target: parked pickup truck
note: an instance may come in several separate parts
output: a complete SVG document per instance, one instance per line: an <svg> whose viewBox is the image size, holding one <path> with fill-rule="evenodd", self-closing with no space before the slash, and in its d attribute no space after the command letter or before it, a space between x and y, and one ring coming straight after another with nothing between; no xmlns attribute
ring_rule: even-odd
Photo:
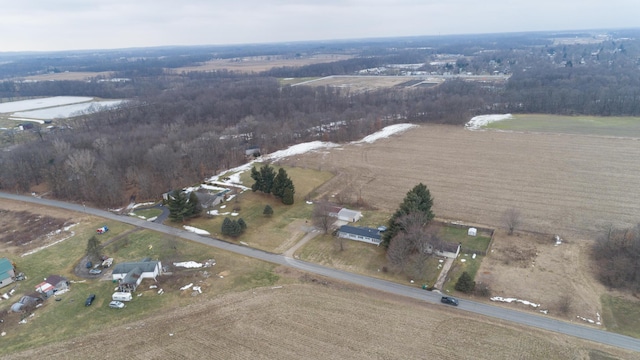
<svg viewBox="0 0 640 360"><path fill-rule="evenodd" d="M114 259L112 258L107 258L102 262L102 266L103 268L107 268L111 267L112 264Z"/></svg>

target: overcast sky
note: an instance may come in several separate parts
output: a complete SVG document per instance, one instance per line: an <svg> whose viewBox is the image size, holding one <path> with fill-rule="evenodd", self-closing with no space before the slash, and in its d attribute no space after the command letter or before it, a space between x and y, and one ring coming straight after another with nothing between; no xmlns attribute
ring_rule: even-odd
<svg viewBox="0 0 640 360"><path fill-rule="evenodd" d="M551 30L568 30L640 27L640 1L636 0L297 0L0 0L0 51L96 49L180 45L236 44L425 35L467 34Z"/></svg>

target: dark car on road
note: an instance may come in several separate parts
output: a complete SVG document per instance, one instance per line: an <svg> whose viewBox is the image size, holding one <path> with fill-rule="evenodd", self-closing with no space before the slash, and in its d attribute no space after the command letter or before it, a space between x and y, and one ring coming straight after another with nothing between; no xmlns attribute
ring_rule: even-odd
<svg viewBox="0 0 640 360"><path fill-rule="evenodd" d="M91 294L86 300L85 302L85 306L90 306L93 302L94 301L96 296L95 294Z"/></svg>
<svg viewBox="0 0 640 360"><path fill-rule="evenodd" d="M441 298L441 302L447 304L453 305L454 306L458 306L459 303L457 299L452 297L444 296Z"/></svg>

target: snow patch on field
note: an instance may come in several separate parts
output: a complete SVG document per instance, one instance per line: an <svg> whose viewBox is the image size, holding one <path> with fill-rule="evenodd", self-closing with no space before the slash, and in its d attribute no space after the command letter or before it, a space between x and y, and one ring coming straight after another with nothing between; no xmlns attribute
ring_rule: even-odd
<svg viewBox="0 0 640 360"><path fill-rule="evenodd" d="M0 103L0 113L10 113L18 111L22 111L57 106L79 103L94 100L90 97L58 96L56 97L52 97L36 99L16 101L4 103Z"/></svg>
<svg viewBox="0 0 640 360"><path fill-rule="evenodd" d="M513 118L512 114L492 114L490 115L482 115L474 117L470 121L465 124L465 128L469 130L479 130L483 127L493 122L511 119Z"/></svg>
<svg viewBox="0 0 640 360"><path fill-rule="evenodd" d="M337 144L331 142L313 141L311 142L303 143L291 146L289 148L272 153L265 156L264 155L264 159L269 160L276 160L292 156L297 155L303 154L314 150L331 148L341 146Z"/></svg>
<svg viewBox="0 0 640 360"><path fill-rule="evenodd" d="M211 234L207 231L202 229L184 225L183 228L188 231L201 235L209 235Z"/></svg>
<svg viewBox="0 0 640 360"><path fill-rule="evenodd" d="M44 124L44 120L33 119L27 118L21 118L9 117L9 120L16 121L24 121L35 122L40 124Z"/></svg>
<svg viewBox="0 0 640 360"><path fill-rule="evenodd" d="M365 137L361 140L352 142L356 144L361 143L372 143L376 141L381 139L390 137L392 135L400 133L417 126L413 124L408 124L397 124L388 126L377 132L373 134L369 135Z"/></svg>
<svg viewBox="0 0 640 360"><path fill-rule="evenodd" d="M531 306L536 308L541 306L540 305L540 304L535 303L525 300L523 300L515 298L505 298L497 296L495 297L490 298L491 301L503 302L508 303L516 302Z"/></svg>
<svg viewBox="0 0 640 360"><path fill-rule="evenodd" d="M174 263L172 264L177 267L192 268L200 268L204 266L204 264L193 261L188 261L184 262L180 262Z"/></svg>
<svg viewBox="0 0 640 360"><path fill-rule="evenodd" d="M22 117L38 119L43 119L66 118L80 115L88 113L94 113L118 106L124 102L124 100L113 100L109 101L94 101L87 103L74 104L55 107L37 110L17 112L13 115Z"/></svg>
<svg viewBox="0 0 640 360"><path fill-rule="evenodd" d="M38 252L39 251L44 249L62 242L74 236L75 234L72 230L69 235L52 243L46 245L32 250L25 253L20 256L22 257L27 256ZM45 236L50 237L59 234L64 231L66 232L70 231L70 229L79 224L72 224L68 226L67 226L62 229L59 229L52 232Z"/></svg>

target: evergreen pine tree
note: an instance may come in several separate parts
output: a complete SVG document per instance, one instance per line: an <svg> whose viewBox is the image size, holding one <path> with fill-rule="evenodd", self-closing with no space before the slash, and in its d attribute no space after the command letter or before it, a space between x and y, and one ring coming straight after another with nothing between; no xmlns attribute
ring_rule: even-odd
<svg viewBox="0 0 640 360"><path fill-rule="evenodd" d="M169 195L168 202L168 206L170 213L169 218L174 221L184 221L188 217L187 213L188 209L187 203L188 199L184 193L180 190L175 190Z"/></svg>
<svg viewBox="0 0 640 360"><path fill-rule="evenodd" d="M284 195L284 191L286 187L289 183L288 181L290 181L286 172L283 168L279 168L278 172L274 179L272 191L273 195L281 199Z"/></svg>
<svg viewBox="0 0 640 360"><path fill-rule="evenodd" d="M96 236L95 235L88 239L86 253L89 258L93 260L97 260L99 258L100 254L100 242Z"/></svg>
<svg viewBox="0 0 640 360"><path fill-rule="evenodd" d="M433 202L429 191L424 184L420 183L408 192L400 206L389 221L387 230L383 233L381 245L388 247L391 239L397 235L399 231L404 231L398 221L400 218L413 212L421 212L425 214L428 222L433 219L434 215L431 209Z"/></svg>
<svg viewBox="0 0 640 360"><path fill-rule="evenodd" d="M461 275L455 285L455 289L462 292L466 293L470 293L474 289L475 285L475 283L469 274L465 271Z"/></svg>
<svg viewBox="0 0 640 360"><path fill-rule="evenodd" d="M237 222L241 230L241 232L244 232L246 230L247 226L246 222L241 218L239 218Z"/></svg>
<svg viewBox="0 0 640 360"><path fill-rule="evenodd" d="M226 217L223 221L221 228L221 233L224 235L230 236L233 230L233 226L232 221L230 218Z"/></svg>
<svg viewBox="0 0 640 360"><path fill-rule="evenodd" d="M229 235L233 237L237 237L237 236L241 235L242 231L241 227L238 222L239 221L231 220L230 226Z"/></svg>
<svg viewBox="0 0 640 360"><path fill-rule="evenodd" d="M274 215L273 214L274 212L271 206L267 204L264 209L263 211L263 215L268 216Z"/></svg>
<svg viewBox="0 0 640 360"><path fill-rule="evenodd" d="M186 205L185 216L188 218L195 217L199 215L202 211L202 207L201 206L198 198L195 192L192 191L189 196L189 197L188 201Z"/></svg>
<svg viewBox="0 0 640 360"><path fill-rule="evenodd" d="M262 186L261 191L269 195L272 191L275 175L274 169L267 164L264 164L260 169L260 175L262 182Z"/></svg>
<svg viewBox="0 0 640 360"><path fill-rule="evenodd" d="M251 178L255 180L255 182L251 187L252 191L254 192L258 191L262 191L263 187L263 182L261 174L256 168L254 165L251 170Z"/></svg>
<svg viewBox="0 0 640 360"><path fill-rule="evenodd" d="M292 205L294 202L294 192L293 185L290 186L285 188L283 197L282 198L282 203L286 205Z"/></svg>

